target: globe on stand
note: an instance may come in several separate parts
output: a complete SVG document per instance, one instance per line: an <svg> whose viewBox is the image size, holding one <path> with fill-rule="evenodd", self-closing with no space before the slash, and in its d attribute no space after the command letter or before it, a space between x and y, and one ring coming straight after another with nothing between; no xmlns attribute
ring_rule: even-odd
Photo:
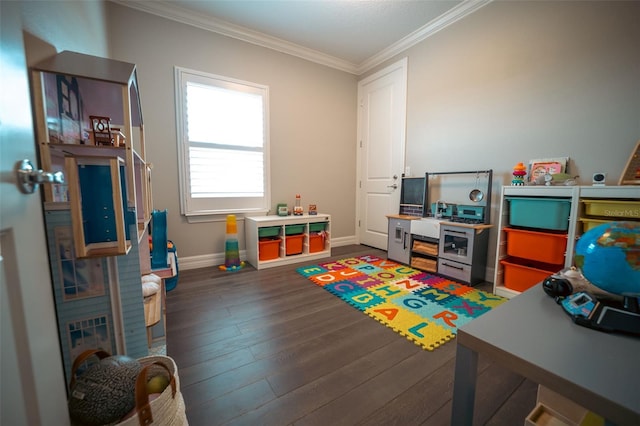
<svg viewBox="0 0 640 426"><path fill-rule="evenodd" d="M605 291L622 296L625 301L625 308L633 312L639 313L638 302L640 295L640 221L616 221L603 224L591 229L582 235L576 244L574 261L576 265L581 271L584 277L591 283Z"/></svg>

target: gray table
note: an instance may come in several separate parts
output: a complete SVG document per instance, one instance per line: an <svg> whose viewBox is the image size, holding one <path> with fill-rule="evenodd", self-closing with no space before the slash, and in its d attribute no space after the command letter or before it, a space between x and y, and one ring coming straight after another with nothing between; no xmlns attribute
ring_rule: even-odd
<svg viewBox="0 0 640 426"><path fill-rule="evenodd" d="M511 370L570 399L588 409L619 425L640 425L640 338L602 332L575 325L565 311L537 285L460 328L457 334L457 349L452 410L452 425L471 425L473 420L478 354L486 355Z"/></svg>

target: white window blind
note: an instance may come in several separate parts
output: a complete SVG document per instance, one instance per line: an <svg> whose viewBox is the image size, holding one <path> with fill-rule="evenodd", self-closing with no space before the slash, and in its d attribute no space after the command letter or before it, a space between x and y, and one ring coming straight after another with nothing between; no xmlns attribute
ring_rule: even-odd
<svg viewBox="0 0 640 426"><path fill-rule="evenodd" d="M178 146L181 175L180 189L182 213L188 216L268 211L270 204L268 130L268 87L261 85L176 67L175 71L177 108Z"/></svg>

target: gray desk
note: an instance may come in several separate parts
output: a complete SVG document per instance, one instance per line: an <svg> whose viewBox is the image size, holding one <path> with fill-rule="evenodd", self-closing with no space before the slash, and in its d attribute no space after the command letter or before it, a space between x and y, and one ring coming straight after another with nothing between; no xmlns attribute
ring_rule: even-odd
<svg viewBox="0 0 640 426"><path fill-rule="evenodd" d="M534 287L460 328L457 334L457 349L452 410L452 425L471 425L473 420L478 354L486 355L515 372L564 396L618 425L640 425L640 338L604 333L579 326L573 323L568 315L538 285Z"/></svg>

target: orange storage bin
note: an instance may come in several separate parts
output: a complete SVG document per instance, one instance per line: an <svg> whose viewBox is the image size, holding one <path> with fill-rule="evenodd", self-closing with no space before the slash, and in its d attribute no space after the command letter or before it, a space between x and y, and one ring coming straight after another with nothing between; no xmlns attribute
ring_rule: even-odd
<svg viewBox="0 0 640 426"><path fill-rule="evenodd" d="M550 233L509 228L502 229L507 233L507 254L510 256L556 265L560 265L564 264L567 244L567 234Z"/></svg>
<svg viewBox="0 0 640 426"><path fill-rule="evenodd" d="M271 237L259 238L259 260L262 261L275 259L279 257L280 241L282 240L278 237L273 238Z"/></svg>
<svg viewBox="0 0 640 426"><path fill-rule="evenodd" d="M561 270L562 266L546 264L539 262L508 258L500 261L504 269L503 282L507 288L517 291L522 292L541 282L547 277Z"/></svg>
<svg viewBox="0 0 640 426"><path fill-rule="evenodd" d="M323 251L325 247L325 235L322 233L316 233L312 234L309 234L309 252L314 253Z"/></svg>
<svg viewBox="0 0 640 426"><path fill-rule="evenodd" d="M299 235L294 235L286 236L285 246L286 248L286 255L294 255L303 253L303 248L304 234Z"/></svg>

